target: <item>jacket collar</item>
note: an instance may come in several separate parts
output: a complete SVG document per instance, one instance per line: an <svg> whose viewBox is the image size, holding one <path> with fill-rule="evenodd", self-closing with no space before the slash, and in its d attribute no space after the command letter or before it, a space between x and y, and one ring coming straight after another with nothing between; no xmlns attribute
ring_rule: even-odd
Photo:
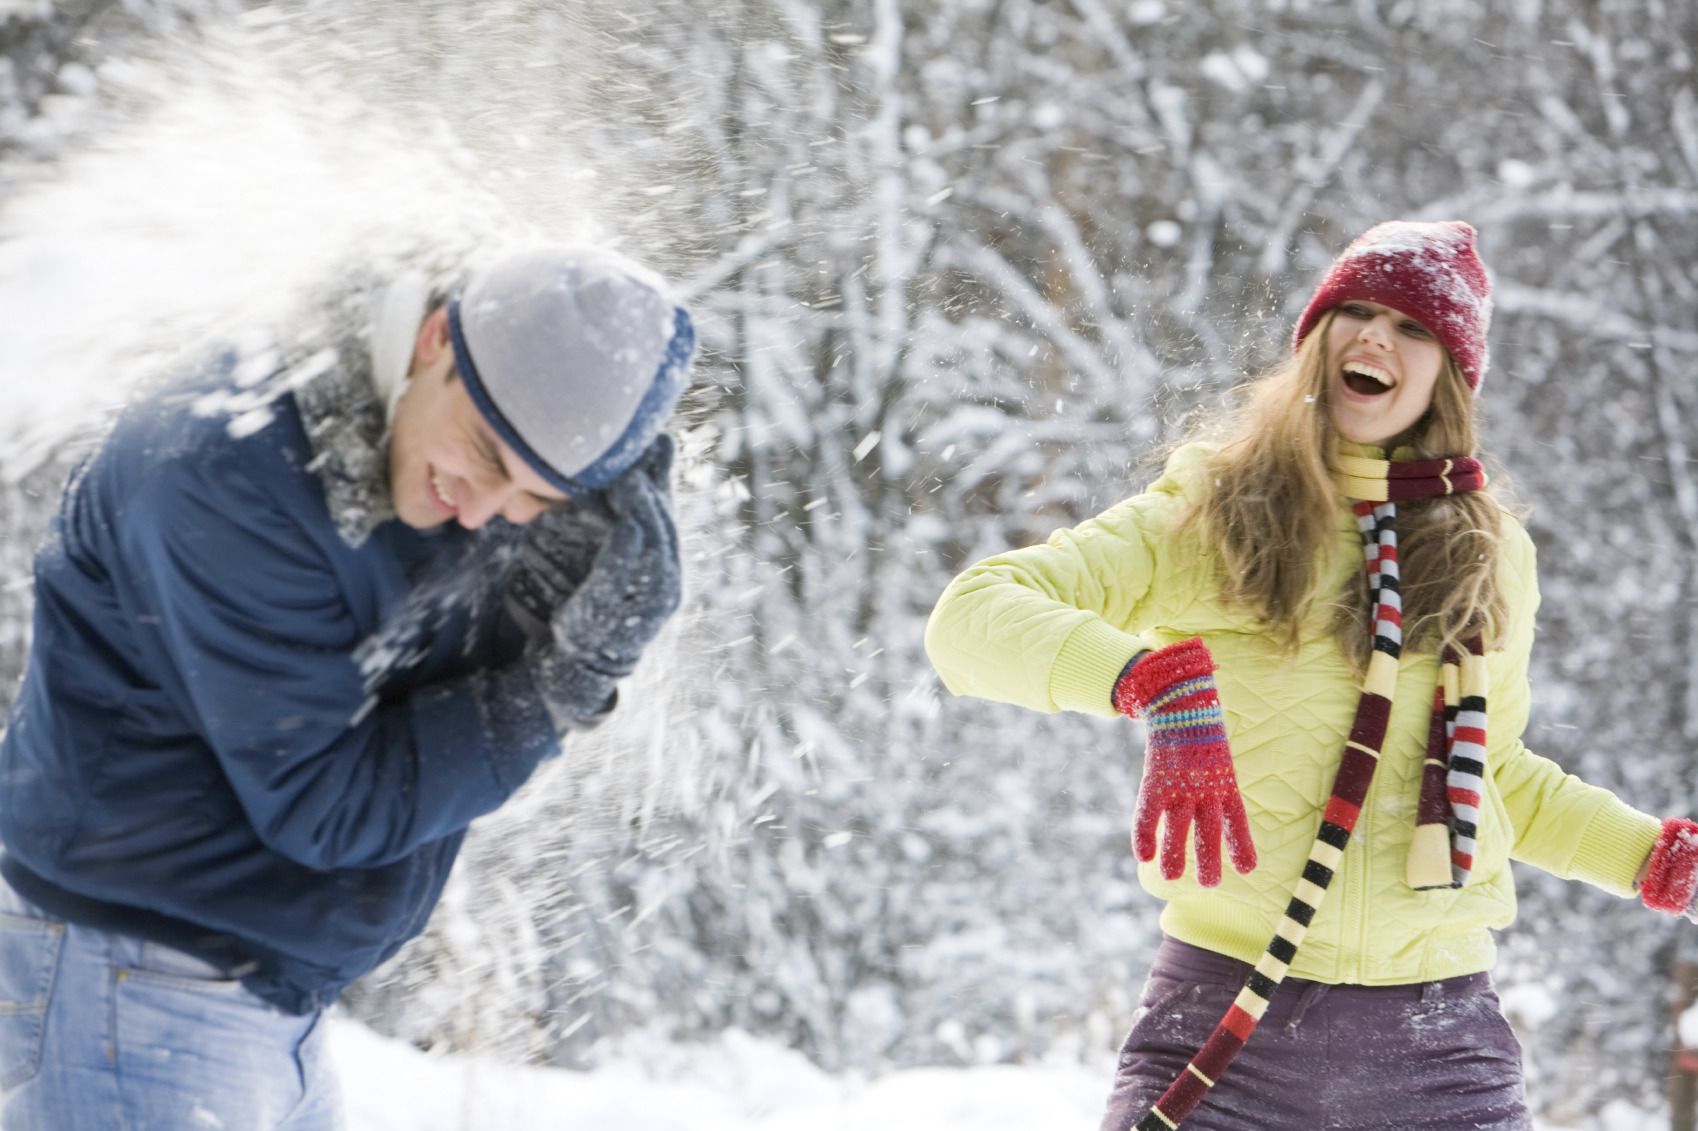
<svg viewBox="0 0 1698 1131"><path fill-rule="evenodd" d="M338 362L321 376L293 391L312 453L308 467L322 483L330 516L342 539L351 547L360 547L379 524L395 516L389 482L389 425L395 403L403 391L412 342L428 300L428 289L421 277L400 276L371 298L371 320L342 333L335 345Z"/></svg>

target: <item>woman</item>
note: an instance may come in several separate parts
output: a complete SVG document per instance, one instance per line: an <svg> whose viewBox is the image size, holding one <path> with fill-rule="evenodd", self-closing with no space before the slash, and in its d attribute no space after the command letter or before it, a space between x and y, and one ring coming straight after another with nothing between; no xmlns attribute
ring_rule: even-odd
<svg viewBox="0 0 1698 1131"><path fill-rule="evenodd" d="M1181 446L1151 489L1046 542L974 565L945 591L927 627L927 650L950 690L1030 707L1143 717L1149 742L1132 835L1143 886L1164 901L1162 942L1125 1049L1103 1128L1274 1128L1528 1128L1518 1046L1491 991L1492 931L1514 920L1511 856L1677 914L1689 909L1698 880L1698 824L1647 817L1528 751L1519 741L1528 716L1527 668L1537 597L1532 544L1520 522L1494 499L1476 460L1474 398L1486 366L1490 287L1466 223L1381 223L1351 245L1325 276L1297 326L1294 358L1257 382L1217 443ZM1235 871L1222 876L1223 840Z"/></svg>

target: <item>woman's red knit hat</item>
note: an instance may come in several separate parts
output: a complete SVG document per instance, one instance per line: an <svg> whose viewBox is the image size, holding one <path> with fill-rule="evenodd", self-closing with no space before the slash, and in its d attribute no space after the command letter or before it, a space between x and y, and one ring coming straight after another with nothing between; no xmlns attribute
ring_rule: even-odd
<svg viewBox="0 0 1698 1131"><path fill-rule="evenodd" d="M1294 349L1300 345L1328 309L1346 301L1362 300L1383 304L1412 317L1433 332L1455 360L1472 390L1477 391L1488 364L1487 334L1492 308L1491 285L1475 247L1476 230L1462 221L1425 222L1390 221L1376 225L1349 245L1328 271L1304 311L1296 331Z"/></svg>

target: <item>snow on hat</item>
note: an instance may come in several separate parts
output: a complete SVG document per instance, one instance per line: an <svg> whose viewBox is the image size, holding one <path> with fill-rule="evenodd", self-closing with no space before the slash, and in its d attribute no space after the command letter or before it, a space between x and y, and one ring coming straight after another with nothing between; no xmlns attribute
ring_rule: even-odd
<svg viewBox="0 0 1698 1131"><path fill-rule="evenodd" d="M1330 268L1305 309L1297 327L1293 349L1299 347L1327 310L1346 301L1362 300L1383 304L1410 316L1433 332L1458 364L1471 389L1477 391L1488 364L1487 332L1492 310L1491 285L1475 247L1476 230L1462 221L1424 222L1389 221L1374 226L1348 246Z"/></svg>
<svg viewBox="0 0 1698 1131"><path fill-rule="evenodd" d="M516 253L473 275L462 294L448 303L449 327L457 368L475 405L496 433L550 484L574 497L605 487L642 455L671 413L685 385L695 342L692 321L659 278L619 255L591 248L547 247Z"/></svg>

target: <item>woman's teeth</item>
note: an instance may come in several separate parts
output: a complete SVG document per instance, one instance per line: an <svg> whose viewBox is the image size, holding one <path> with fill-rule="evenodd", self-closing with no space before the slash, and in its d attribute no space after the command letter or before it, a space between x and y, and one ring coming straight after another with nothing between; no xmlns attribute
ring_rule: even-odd
<svg viewBox="0 0 1698 1131"><path fill-rule="evenodd" d="M1390 389L1396 383L1389 372L1367 363L1350 360L1342 365L1343 378L1347 386L1354 392L1365 395L1373 395L1382 393Z"/></svg>

